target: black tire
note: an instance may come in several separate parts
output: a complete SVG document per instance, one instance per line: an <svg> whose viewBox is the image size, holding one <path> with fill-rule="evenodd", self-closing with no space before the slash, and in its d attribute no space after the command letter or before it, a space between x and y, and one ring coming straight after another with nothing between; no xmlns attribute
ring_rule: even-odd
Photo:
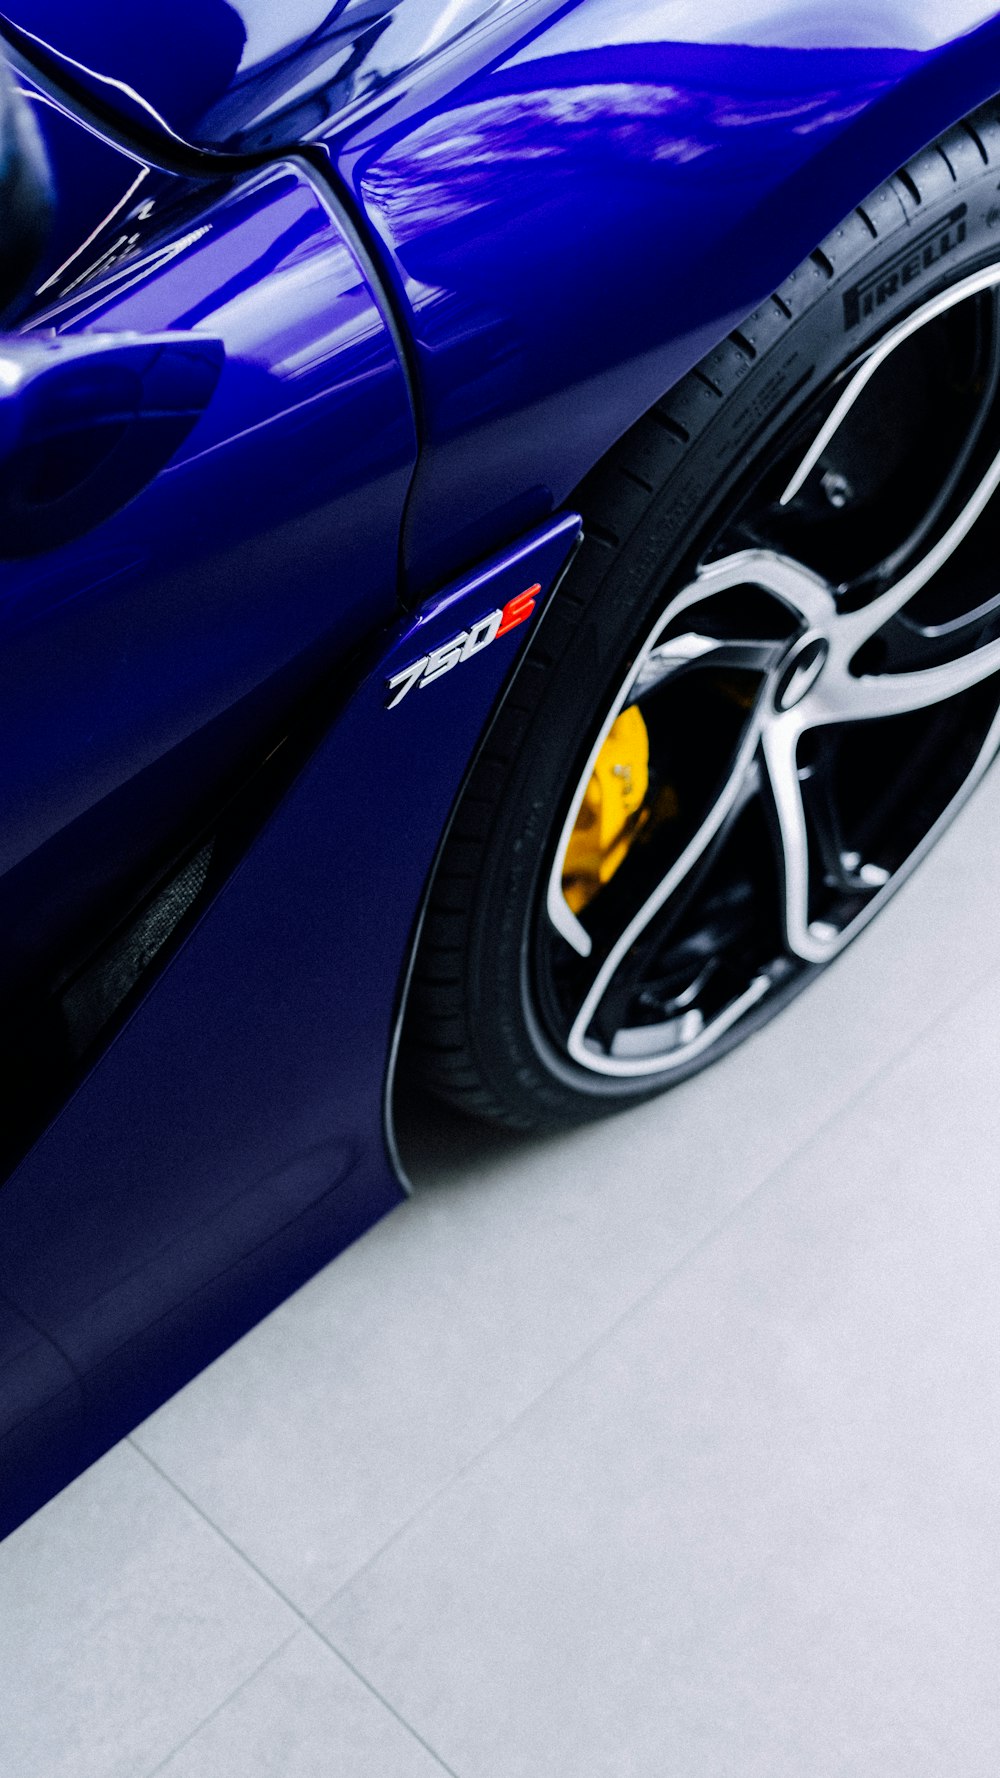
<svg viewBox="0 0 1000 1778"><path fill-rule="evenodd" d="M531 645L470 778L437 867L415 965L405 1025L404 1053L410 1067L434 1092L469 1112L522 1129L576 1120L651 1094L706 1065L770 1017L826 963L825 954L794 961L734 1023L686 1057L675 1039L662 1068L649 1064L642 1074L607 1076L574 1059L560 1024L559 998L577 963L563 959L546 921L546 890L555 847L596 735L652 626L712 557L730 558L734 539L759 537L759 525L778 526L779 544L765 528L767 547L776 555L789 548L782 524L797 524L809 547L794 554L827 573L821 549L866 555L863 571L831 580L855 609L870 595L859 588L887 588L887 563L893 562L898 585L933 535L916 524L906 536L918 540L909 558L893 541L916 470L903 431L915 416L901 414L887 447L894 464L889 478L841 502L857 510L841 517L839 478L825 471L820 484L831 509L809 518L818 497L810 485L786 509L765 496L834 401L876 341L899 338L901 321L909 315L931 317L887 356L883 383L860 395L828 448L834 455L853 439L855 456L871 457L871 436L858 430L878 388L887 409L907 393L905 353L920 353L921 401L942 403L942 353L952 368L975 334L975 367L966 375L951 453L968 479L951 490L970 488L994 433L994 402L978 395L986 361L995 375L998 330L994 289L972 294L938 315L937 301L1000 255L995 229L1000 109L991 104L917 157L845 220L769 299L626 435L583 485L575 502L584 517L585 541ZM841 750L828 772L847 783L841 752L849 753L857 774L858 733L878 733L894 763L887 767L881 831L867 804L864 818L893 867L865 866L884 878L875 900L890 892L982 769L986 730L992 735L992 677L976 689L938 695L900 746L895 738L909 718L879 716L865 730L809 729L810 743ZM674 717L685 697L693 710L718 694L719 673L709 682L680 678L656 696L674 699ZM971 615L955 592L959 614L951 629L964 637L965 659L994 639L977 610L974 636ZM841 936L864 923L876 889L858 876L857 911L842 883L837 907L847 906ZM936 652L882 665L879 686L915 667L946 665L950 657L936 641ZM684 945L705 944L692 925L700 891L671 916L670 933L691 926ZM931 761L920 784L902 783L903 762L922 747ZM764 883L769 867L758 860L756 829L739 841L753 861L748 881ZM883 810L916 798L905 842ZM608 1042L667 1031L670 1017L629 1026ZM682 941L662 942L656 968L670 976L666 963ZM789 857L782 855L783 921L789 912ZM942 624L926 622L919 646L927 650ZM946 536L952 508L943 503L935 523ZM834 931L836 918L811 921L808 932ZM931 478L926 510L946 497ZM808 774L793 743L793 761L800 786ZM768 679L768 710L785 710ZM802 625L780 646L801 648ZM868 566L866 537L878 551L877 568ZM954 472L941 454L941 490ZM815 894L810 877L803 902L807 917ZM862 687L871 683L852 662L848 670ZM711 1032L713 1016L699 1010L702 1032ZM764 798L774 827L775 792ZM832 896L836 867L822 879ZM885 627L909 621L910 606ZM734 907L743 893L730 886L726 891ZM736 621L720 606L719 625ZM709 1010L723 1000L717 986ZM586 1037L598 1060L600 1044Z"/></svg>

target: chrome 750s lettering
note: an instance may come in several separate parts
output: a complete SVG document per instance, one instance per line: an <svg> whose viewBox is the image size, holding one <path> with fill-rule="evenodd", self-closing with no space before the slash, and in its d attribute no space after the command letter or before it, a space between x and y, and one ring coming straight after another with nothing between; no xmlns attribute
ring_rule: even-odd
<svg viewBox="0 0 1000 1778"><path fill-rule="evenodd" d="M476 621L473 625L418 659L387 681L387 709L395 708L415 686L422 689L483 650L503 635L527 620L532 614L541 591L541 584L535 584L507 602L503 608L498 608Z"/></svg>

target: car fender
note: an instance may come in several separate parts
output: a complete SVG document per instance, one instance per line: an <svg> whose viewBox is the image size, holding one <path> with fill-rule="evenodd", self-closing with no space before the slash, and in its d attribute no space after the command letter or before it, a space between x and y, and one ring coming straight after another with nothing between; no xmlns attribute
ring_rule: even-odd
<svg viewBox="0 0 1000 1778"><path fill-rule="evenodd" d="M786 6L720 7L710 26L693 5L582 0L458 83L415 82L370 117L337 117L323 137L337 178L370 224L411 342L424 436L405 540L411 588L417 593L564 501L621 434L773 292L839 222L902 163L1000 89L1000 17L978 5L959 11L907 3L871 10L848 5L818 12L808 0Z"/></svg>
<svg viewBox="0 0 1000 1778"><path fill-rule="evenodd" d="M405 1196L389 1120L389 1070L405 972L429 871L470 760L579 536L579 519L572 513L551 521L472 575L440 592L384 634L317 745L222 886L36 1144L0 1188L0 1373L12 1379L0 1418L0 1537ZM451 666L429 677L415 667L431 659ZM399 701L398 676L412 683Z"/></svg>

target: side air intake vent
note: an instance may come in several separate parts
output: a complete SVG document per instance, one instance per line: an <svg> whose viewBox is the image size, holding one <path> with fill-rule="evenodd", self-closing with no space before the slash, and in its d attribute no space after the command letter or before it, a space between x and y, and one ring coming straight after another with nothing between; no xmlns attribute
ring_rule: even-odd
<svg viewBox="0 0 1000 1778"><path fill-rule="evenodd" d="M197 899L206 882L215 840L208 840L156 893L102 951L61 991L60 1004L70 1046L75 1057L83 1055L118 1010Z"/></svg>

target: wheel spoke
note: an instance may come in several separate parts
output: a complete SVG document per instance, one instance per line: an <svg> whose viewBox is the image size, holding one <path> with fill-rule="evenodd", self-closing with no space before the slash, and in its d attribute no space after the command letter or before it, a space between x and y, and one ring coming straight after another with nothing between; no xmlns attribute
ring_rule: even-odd
<svg viewBox="0 0 1000 1778"><path fill-rule="evenodd" d="M779 499L780 507L788 507L801 491L826 450L843 426L864 390L899 342L894 339L869 355L848 379L834 407L823 424L790 478Z"/></svg>
<svg viewBox="0 0 1000 1778"><path fill-rule="evenodd" d="M809 628L827 628L836 616L836 602L833 588L824 578L794 558L775 550L750 547L704 565L694 582L699 598L749 584L773 594Z"/></svg>
<svg viewBox="0 0 1000 1778"><path fill-rule="evenodd" d="M719 669L735 669L765 674L772 670L780 658L784 646L780 643L750 639L727 640L702 635L696 632L688 632L667 640L650 651L632 682L630 695L633 702L642 698L678 671L694 665Z"/></svg>
<svg viewBox="0 0 1000 1778"><path fill-rule="evenodd" d="M899 715L924 709L967 691L1000 670L1000 638L958 659L933 667L903 673L853 676L841 665L831 664L800 710L802 726L816 726Z"/></svg>
<svg viewBox="0 0 1000 1778"><path fill-rule="evenodd" d="M569 1038L570 1053L587 1050L587 1037L601 1004L614 983L635 944L674 895L681 899L689 883L694 887L750 798L757 793L759 776L756 754L761 731L760 716L755 713L745 732L726 782L707 816L655 888L632 917L599 968L574 1019Z"/></svg>
<svg viewBox="0 0 1000 1778"><path fill-rule="evenodd" d="M563 863L597 758L617 716L627 704L637 702L662 686L669 678L691 668L736 669L765 676L773 670L782 654L782 643L746 638L737 640L715 637L691 629L668 638L661 643L655 640L664 628L662 622L639 654L631 672L618 695L593 746L566 816L549 877L546 896L546 913L551 926L583 958L590 956L593 942L585 926L567 904L563 890ZM676 601L673 609L676 614L696 602L692 589Z"/></svg>
<svg viewBox="0 0 1000 1778"><path fill-rule="evenodd" d="M592 1028L616 1054L620 1046L611 1040L622 1032L629 1006L670 934L675 931L696 896L702 891L715 863L746 807L760 794L760 774L757 759L751 759L724 817L703 849L661 908L659 919L648 923L644 932L637 933L606 984L591 1021ZM686 958L677 958L682 974L688 974L693 964L702 963L701 975L704 981L716 966L717 942L706 951L704 933L694 946L686 946ZM703 981L693 988L689 985L669 997L685 1021L690 1026L689 1010Z"/></svg>
<svg viewBox="0 0 1000 1778"><path fill-rule="evenodd" d="M840 935L835 929L810 920L810 849L798 767L798 749L802 728L793 720L778 720L766 726L760 746L765 767L776 838L781 890L781 913L784 944L791 955L806 963L822 962L830 955Z"/></svg>
<svg viewBox="0 0 1000 1778"><path fill-rule="evenodd" d="M808 832L816 853L816 868L821 871L824 884L841 896L867 897L886 884L890 873L873 861L867 859L845 839L841 811L833 791L834 750L828 730L817 749L817 737L813 737L813 759L804 768L800 761L797 775L807 819Z"/></svg>
<svg viewBox="0 0 1000 1778"><path fill-rule="evenodd" d="M766 513L780 516L775 537L793 540L792 551L819 565L837 587L839 641L845 660L940 576L977 524L1000 485L997 425L1000 361L999 268L994 266L963 279L892 328L851 370L827 400L833 406L782 465L783 490Z"/></svg>
<svg viewBox="0 0 1000 1778"><path fill-rule="evenodd" d="M933 547L898 580L883 592L856 610L839 615L838 630L844 651L854 653L912 600L945 565L970 532L1000 485L1000 454L998 454L964 507Z"/></svg>

